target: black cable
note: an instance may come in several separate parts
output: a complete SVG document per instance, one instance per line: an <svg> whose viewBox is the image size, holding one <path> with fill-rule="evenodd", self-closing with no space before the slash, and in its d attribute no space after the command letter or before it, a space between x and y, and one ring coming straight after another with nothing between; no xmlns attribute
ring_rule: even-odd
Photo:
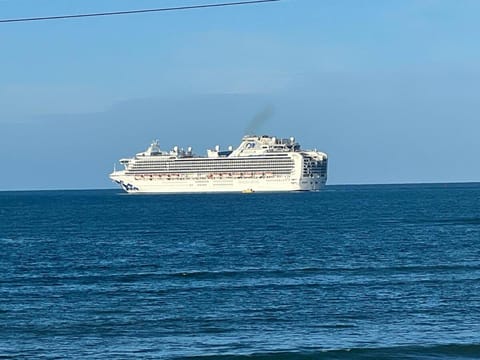
<svg viewBox="0 0 480 360"><path fill-rule="evenodd" d="M170 11L194 9L229 6L273 2L282 1L280 0L252 0L248 1L240 1L227 3L209 4L195 5L164 8L145 9L135 10L120 11L97 13L93 13L69 15L49 16L40 17L22 18L4 19L0 19L0 23L24 22L31 21L35 21L52 20L76 18L91 17L105 16L120 15L144 13L155 12Z"/></svg>

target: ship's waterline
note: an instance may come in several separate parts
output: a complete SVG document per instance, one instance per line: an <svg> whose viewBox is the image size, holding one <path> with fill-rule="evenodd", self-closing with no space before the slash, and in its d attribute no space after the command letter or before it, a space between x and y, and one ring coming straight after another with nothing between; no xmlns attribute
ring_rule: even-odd
<svg viewBox="0 0 480 360"><path fill-rule="evenodd" d="M258 192L305 191L318 191L325 185L327 178L327 154L314 150L303 150L293 137L285 139L265 135L261 136L244 136L239 146L235 149L230 148L224 152L217 146L212 150L207 150L207 157L194 155L190 147L185 150L175 146L170 152L160 150L157 140L144 152L138 153L132 158L121 159L120 163L124 166L124 170L112 172L109 177L129 193L169 193L200 192L243 192L247 190Z"/></svg>

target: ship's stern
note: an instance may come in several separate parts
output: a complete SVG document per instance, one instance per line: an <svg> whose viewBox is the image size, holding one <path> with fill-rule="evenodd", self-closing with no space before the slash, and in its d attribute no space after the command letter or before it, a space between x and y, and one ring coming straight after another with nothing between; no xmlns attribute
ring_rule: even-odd
<svg viewBox="0 0 480 360"><path fill-rule="evenodd" d="M327 174L328 158L326 153L315 151L306 151L302 153L303 160L302 171L300 179L300 186L302 190L307 191L318 191L322 189L326 184L327 178Z"/></svg>

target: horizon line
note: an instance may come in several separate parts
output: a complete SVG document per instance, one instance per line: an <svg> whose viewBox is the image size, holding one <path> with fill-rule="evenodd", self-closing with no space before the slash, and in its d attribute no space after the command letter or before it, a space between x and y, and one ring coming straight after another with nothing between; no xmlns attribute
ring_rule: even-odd
<svg viewBox="0 0 480 360"><path fill-rule="evenodd" d="M365 186L403 186L426 185L443 185L480 184L480 180L478 181L460 181L438 182L428 182L430 181L422 182L409 182L387 183L348 183L330 184L326 184L325 187L341 186L356 186L360 187ZM114 190L118 190L124 192L123 190L117 187L105 187L103 188L100 187L96 188L66 188L44 189L0 189L0 193L5 192L42 192L65 191L97 191ZM155 193L145 194L146 195L156 195ZM316 192L323 192L320 190ZM203 194L201 193L194 193L197 194ZM160 195L163 193L159 193Z"/></svg>

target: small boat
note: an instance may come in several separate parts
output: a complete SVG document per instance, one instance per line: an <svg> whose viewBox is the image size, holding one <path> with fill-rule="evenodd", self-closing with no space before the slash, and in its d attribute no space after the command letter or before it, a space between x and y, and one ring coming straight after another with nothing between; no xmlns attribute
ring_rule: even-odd
<svg viewBox="0 0 480 360"><path fill-rule="evenodd" d="M254 190L251 188L250 188L243 190L242 193L254 193Z"/></svg>

